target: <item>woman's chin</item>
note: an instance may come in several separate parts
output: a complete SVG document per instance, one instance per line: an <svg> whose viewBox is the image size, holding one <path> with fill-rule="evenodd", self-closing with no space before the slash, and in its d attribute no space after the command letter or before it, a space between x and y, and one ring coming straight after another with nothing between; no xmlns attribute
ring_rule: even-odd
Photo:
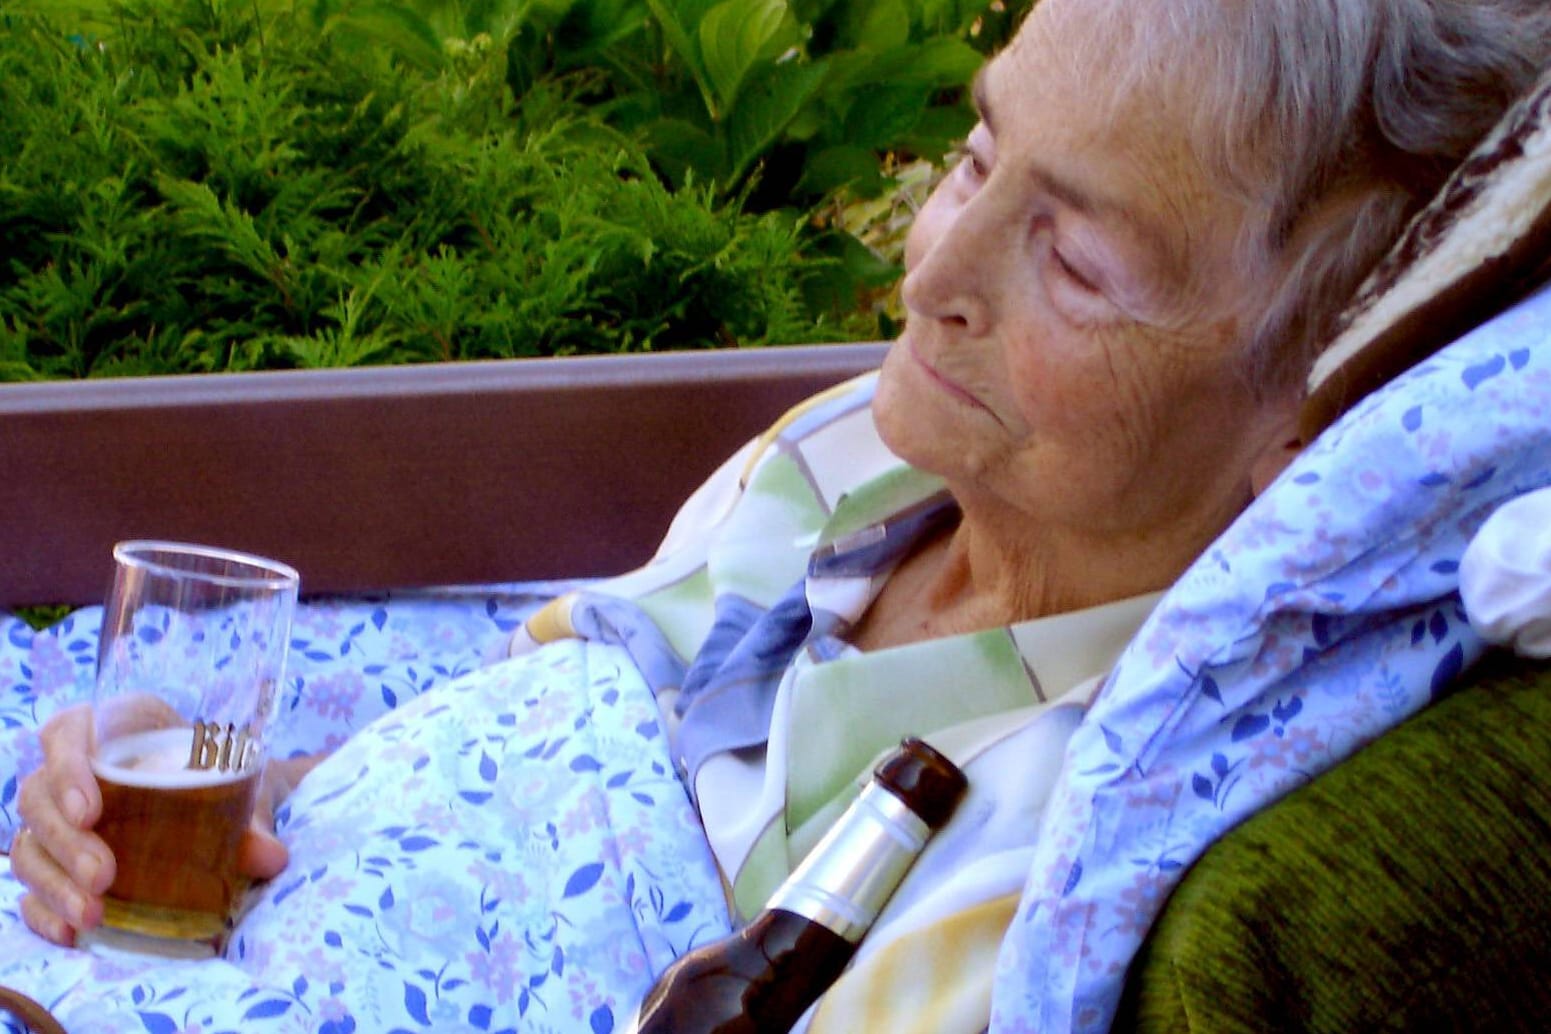
<svg viewBox="0 0 1551 1034"><path fill-rule="evenodd" d="M874 419L884 443L900 458L925 471L938 472L944 458L957 455L961 460L982 451L1003 431L1002 425L985 405L966 392L950 386L909 355L897 356L897 348L885 362L873 404Z"/></svg>

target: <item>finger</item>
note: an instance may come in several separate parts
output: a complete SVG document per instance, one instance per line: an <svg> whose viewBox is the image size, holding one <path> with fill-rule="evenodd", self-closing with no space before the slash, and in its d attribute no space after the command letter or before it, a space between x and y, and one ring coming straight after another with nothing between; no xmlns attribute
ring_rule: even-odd
<svg viewBox="0 0 1551 1034"><path fill-rule="evenodd" d="M59 712L39 732L45 755L44 766L22 784L17 807L36 844L89 895L103 894L112 881L115 863L106 843L89 831L101 814L101 794L90 764L92 740L92 716L89 708L82 705Z"/></svg>
<svg viewBox="0 0 1551 1034"><path fill-rule="evenodd" d="M79 828L88 828L96 823L101 811L101 796L90 762L92 747L93 724L91 710L84 704L57 713L39 732L45 759L41 772L48 785L49 794L58 810L69 822Z"/></svg>
<svg viewBox="0 0 1551 1034"><path fill-rule="evenodd" d="M28 890L37 931L55 941L58 924L81 929L95 927L102 919L102 902L100 898L85 891L41 847L30 831L24 830L12 843L11 866L13 874Z"/></svg>
<svg viewBox="0 0 1551 1034"><path fill-rule="evenodd" d="M53 911L34 894L26 894L21 900L20 906L23 919L28 928L41 937L55 944L67 947L73 947L75 943L75 929L59 915Z"/></svg>
<svg viewBox="0 0 1551 1034"><path fill-rule="evenodd" d="M104 893L111 884L115 873L115 860L106 843L94 833L71 822L62 812L47 772L39 771L24 781L18 794L18 809L26 829L26 836L21 838L19 853L24 857L35 856L47 860L51 868L61 870L83 893L94 896Z"/></svg>
<svg viewBox="0 0 1551 1034"><path fill-rule="evenodd" d="M189 723L165 700L154 694L139 692L127 692L99 701L96 707L96 725L106 741L137 732L187 727Z"/></svg>

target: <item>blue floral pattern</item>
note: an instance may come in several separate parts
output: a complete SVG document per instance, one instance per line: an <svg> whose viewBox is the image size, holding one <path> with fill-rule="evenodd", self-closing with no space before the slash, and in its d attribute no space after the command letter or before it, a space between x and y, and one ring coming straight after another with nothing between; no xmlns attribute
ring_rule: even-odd
<svg viewBox="0 0 1551 1034"><path fill-rule="evenodd" d="M291 797L277 824L293 855L285 874L252 894L221 961L179 962L45 948L19 922L15 881L0 882L0 979L46 1001L70 1030L182 1031L620 1031L654 974L685 949L729 929L720 882L682 785L669 766L658 710L640 675L617 648L570 640L526 658L491 664L526 607L528 593L311 603L298 621L290 707L298 712L287 751L343 744ZM83 611L45 634L8 624L6 717L27 729L88 686L96 614ZM36 759L30 737L14 736L6 783ZM14 821L14 790L5 805Z"/></svg>
<svg viewBox="0 0 1551 1034"><path fill-rule="evenodd" d="M538 606L575 583L524 583L520 584L389 593L365 598L315 598L303 602L294 621L285 695L273 749L281 756L332 749L374 718L433 687L505 656L505 638ZM41 759L34 733L55 711L90 698L102 608L87 606L40 632L14 616L0 612L0 849L7 849L16 824L15 797L18 783Z"/></svg>

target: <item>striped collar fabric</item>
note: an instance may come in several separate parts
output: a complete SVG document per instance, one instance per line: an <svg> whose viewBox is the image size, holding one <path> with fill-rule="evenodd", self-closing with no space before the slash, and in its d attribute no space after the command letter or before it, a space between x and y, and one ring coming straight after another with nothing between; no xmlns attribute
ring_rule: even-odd
<svg viewBox="0 0 1551 1034"><path fill-rule="evenodd" d="M925 537L958 518L957 505L946 492L936 491L902 511L821 545L812 555L807 574L768 609L734 593L719 595L715 601L715 619L708 636L686 671L674 707L679 718L677 752L691 776L713 754L765 744L768 738L776 692L799 652L805 649L812 660L831 660L847 651L843 638L895 566ZM920 481L907 471L908 480Z"/></svg>

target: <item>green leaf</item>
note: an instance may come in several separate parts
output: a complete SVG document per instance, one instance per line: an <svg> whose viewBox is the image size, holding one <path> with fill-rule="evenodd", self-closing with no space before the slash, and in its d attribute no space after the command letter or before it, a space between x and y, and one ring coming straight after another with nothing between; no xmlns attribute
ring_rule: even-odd
<svg viewBox="0 0 1551 1034"><path fill-rule="evenodd" d="M417 67L426 70L439 70L446 62L441 38L426 19L411 8L391 3L372 3L349 7L328 17L323 26L324 36L358 37L353 41L358 46L380 45Z"/></svg>
<svg viewBox="0 0 1551 1034"><path fill-rule="evenodd" d="M972 130L977 118L972 109L966 104L932 106L923 111L913 127L902 139L901 143L912 153L931 162L941 162L956 144Z"/></svg>
<svg viewBox="0 0 1551 1034"><path fill-rule="evenodd" d="M681 24L689 28L697 27L704 19L709 10L721 0L668 0L672 5Z"/></svg>
<svg viewBox="0 0 1551 1034"><path fill-rule="evenodd" d="M904 0L875 0L862 10L859 22L855 29L855 46L859 49L880 52L903 46L909 42L910 24L910 14Z"/></svg>
<svg viewBox="0 0 1551 1034"><path fill-rule="evenodd" d="M838 134L875 53L854 54L860 73L834 90L840 0L789 0L777 32L736 4L703 25L719 0L655 0L683 30L673 43L643 0L127 0L125 17L61 25L75 0L24 0L60 15L0 25L0 236L11 247L0 259L0 378L125 375L822 340L875 335L875 295L842 252L815 248L818 229L794 204L813 205L819 186L867 183L867 156ZM823 280L834 298L862 299L862 309L813 308L810 285ZM702 63L702 31L721 62L714 82ZM812 67L797 49L797 31L829 64ZM521 38L500 39L521 11Z"/></svg>
<svg viewBox="0 0 1551 1034"><path fill-rule="evenodd" d="M917 44L907 44L879 54L870 65L869 77L872 82L894 85L916 85L940 88L965 84L972 78L984 60L983 55L961 39L950 37L936 37Z"/></svg>
<svg viewBox="0 0 1551 1034"><path fill-rule="evenodd" d="M428 14L434 24L442 28L443 36L454 36L469 41L481 33L499 41L508 40L523 24L535 24L546 29L554 26L578 3L586 0L464 0L460 3L449 3L444 0L437 0L429 6Z"/></svg>
<svg viewBox="0 0 1551 1034"><path fill-rule="evenodd" d="M726 137L730 175L729 182L737 182L766 149L775 141L804 105L820 88L827 72L827 64L821 61L808 64L791 61L771 65L756 72L745 87L736 106L726 121Z"/></svg>
<svg viewBox="0 0 1551 1034"><path fill-rule="evenodd" d="M849 144L842 144L822 149L808 158L798 189L817 195L826 194L844 187L850 187L863 196L872 196L885 185L877 154L869 149Z"/></svg>
<svg viewBox="0 0 1551 1034"><path fill-rule="evenodd" d="M284 263L269 241L259 233L252 216L237 206L222 201L204 184L176 179L157 173L156 187L168 201L176 225L191 237L200 239L221 250L257 277L279 283Z"/></svg>
<svg viewBox="0 0 1551 1034"><path fill-rule="evenodd" d="M757 61L774 56L797 42L798 37L785 0L723 0L708 11L700 23L698 33L702 57L722 111L730 110L735 104L739 88Z"/></svg>
<svg viewBox="0 0 1551 1034"><path fill-rule="evenodd" d="M675 10L664 0L646 0L663 33L665 41L689 71L698 88L707 112L713 120L717 117L718 111L714 93L701 60L701 55Z"/></svg>
<svg viewBox="0 0 1551 1034"><path fill-rule="evenodd" d="M340 0L314 0L311 9L312 18L320 27L331 17L339 12L341 5Z"/></svg>
<svg viewBox="0 0 1551 1034"><path fill-rule="evenodd" d="M929 91L925 87L910 85L894 85L892 81L885 80L857 91L843 124L842 139L859 146L886 150L914 127L926 106Z"/></svg>
<svg viewBox="0 0 1551 1034"><path fill-rule="evenodd" d="M813 26L820 22L830 10L840 4L844 0L790 0L790 5L795 18L802 24L808 26Z"/></svg>
<svg viewBox="0 0 1551 1034"><path fill-rule="evenodd" d="M842 113L848 105L850 94L857 89L876 82L873 70L879 55L863 50L843 50L826 56L830 69L824 88L824 97L827 107ZM823 117L831 117L827 111Z"/></svg>
<svg viewBox="0 0 1551 1034"><path fill-rule="evenodd" d="M556 30L552 45L557 67L618 66L633 63L641 53L640 43L644 38L648 12L644 0L547 0L566 4L564 17L541 26L545 31Z"/></svg>
<svg viewBox="0 0 1551 1034"><path fill-rule="evenodd" d="M725 149L718 139L700 127L681 119L659 119L643 127L641 133L643 141L660 171L678 188L693 183L725 182L728 172Z"/></svg>
<svg viewBox="0 0 1551 1034"><path fill-rule="evenodd" d="M924 32L935 35L955 34L968 29L979 19L986 15L989 5L983 0L915 0L919 5L919 24ZM1000 8L992 8L993 13Z"/></svg>
<svg viewBox="0 0 1551 1034"><path fill-rule="evenodd" d="M42 376L22 361L10 360L0 360L0 382L19 382L41 380Z"/></svg>
<svg viewBox="0 0 1551 1034"><path fill-rule="evenodd" d="M805 281L803 290L811 306L837 312L854 311L861 296L890 283L898 277L899 270L878 256L851 234L835 229L812 242L812 247L829 261Z"/></svg>

